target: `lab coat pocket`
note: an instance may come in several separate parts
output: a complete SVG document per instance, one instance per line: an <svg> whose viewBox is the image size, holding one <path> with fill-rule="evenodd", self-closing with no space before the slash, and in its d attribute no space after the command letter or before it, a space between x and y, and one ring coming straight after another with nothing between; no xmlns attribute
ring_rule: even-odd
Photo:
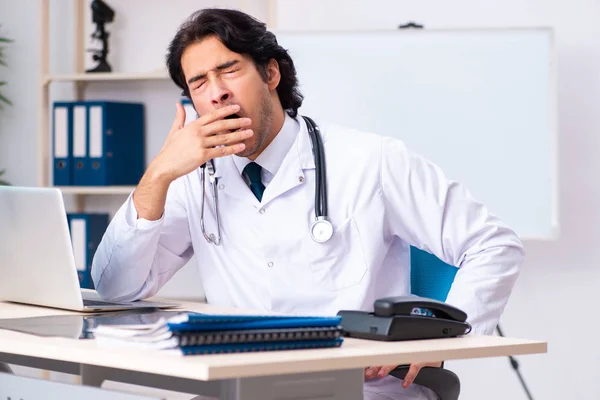
<svg viewBox="0 0 600 400"><path fill-rule="evenodd" d="M361 241L357 226L354 220L351 218L338 227L334 227L334 233L329 241L322 243L317 243L310 239L308 245L308 253L313 281L318 287L322 287L328 290L335 291L351 287L360 283L364 277L367 271L367 264L364 255Z"/></svg>

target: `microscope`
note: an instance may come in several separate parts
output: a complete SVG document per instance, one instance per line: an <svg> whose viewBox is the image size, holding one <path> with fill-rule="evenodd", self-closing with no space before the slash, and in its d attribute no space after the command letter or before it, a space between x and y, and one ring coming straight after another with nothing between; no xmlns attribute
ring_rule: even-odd
<svg viewBox="0 0 600 400"><path fill-rule="evenodd" d="M113 9L107 5L103 0L93 0L91 4L92 14L92 20L95 25L96 23L96 29L91 36L94 39L100 40L102 43L102 47L100 50L94 49L89 49L88 51L93 52L93 60L98 61L98 65L95 67L85 71L90 73L99 72L111 72L112 68L107 61L108 47L108 40L109 34L105 29L105 24L113 21L115 13Z"/></svg>

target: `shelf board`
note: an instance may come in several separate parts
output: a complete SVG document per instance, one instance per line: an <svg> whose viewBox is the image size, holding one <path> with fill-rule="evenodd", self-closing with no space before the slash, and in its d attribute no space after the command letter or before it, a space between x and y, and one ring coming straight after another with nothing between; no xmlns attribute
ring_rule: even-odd
<svg viewBox="0 0 600 400"><path fill-rule="evenodd" d="M61 190L63 194L84 195L129 195L135 188L135 186L69 186L54 186Z"/></svg>
<svg viewBox="0 0 600 400"><path fill-rule="evenodd" d="M95 81L99 82L118 81L132 81L155 80L165 80L169 79L169 75L165 72L154 72L152 73L90 73L68 74L55 74L47 75L44 80L44 84L48 84L52 82L88 82Z"/></svg>

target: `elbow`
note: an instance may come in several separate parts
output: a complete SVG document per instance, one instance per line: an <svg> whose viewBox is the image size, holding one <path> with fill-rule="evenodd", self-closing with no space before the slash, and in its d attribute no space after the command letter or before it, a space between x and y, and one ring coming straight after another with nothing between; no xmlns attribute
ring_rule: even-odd
<svg viewBox="0 0 600 400"><path fill-rule="evenodd" d="M502 245L496 247L499 249L498 259L502 260L500 264L503 266L501 274L506 282L512 290L521 272L526 256L526 252L523 244L520 239L512 230L511 233L503 241Z"/></svg>
<svg viewBox="0 0 600 400"><path fill-rule="evenodd" d="M144 292L147 292L145 283L138 287L133 287L131 284L123 285L118 282L105 279L100 279L98 283L94 282L97 293L104 301L115 302L133 302L145 298Z"/></svg>
<svg viewBox="0 0 600 400"><path fill-rule="evenodd" d="M511 270L513 270L514 274L518 274L525 260L526 254L525 248L520 238L515 231L503 225L498 225L491 231L487 241L490 248L496 248L500 253L500 257L506 260L508 265L512 266Z"/></svg>
<svg viewBox="0 0 600 400"><path fill-rule="evenodd" d="M145 297L147 293L152 291L146 279L140 279L139 274L135 274L135 268L129 268L117 265L118 261L113 258L105 262L102 257L94 257L92 265L92 279L95 289L98 294L104 301L117 302L131 302L139 300Z"/></svg>
<svg viewBox="0 0 600 400"><path fill-rule="evenodd" d="M515 275L519 274L526 257L526 253L525 248L521 240L516 233L512 232L512 237L507 247L509 247L511 255L513 259L513 263L515 271Z"/></svg>

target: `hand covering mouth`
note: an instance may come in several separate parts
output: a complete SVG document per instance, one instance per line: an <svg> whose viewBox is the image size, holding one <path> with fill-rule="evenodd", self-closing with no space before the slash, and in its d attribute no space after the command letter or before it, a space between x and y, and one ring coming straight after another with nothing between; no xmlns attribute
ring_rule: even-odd
<svg viewBox="0 0 600 400"><path fill-rule="evenodd" d="M241 118L240 115L236 114L232 114L227 116L223 119L230 119ZM242 129L243 128L238 128L240 129L233 129L229 130L229 133L238 131Z"/></svg>

